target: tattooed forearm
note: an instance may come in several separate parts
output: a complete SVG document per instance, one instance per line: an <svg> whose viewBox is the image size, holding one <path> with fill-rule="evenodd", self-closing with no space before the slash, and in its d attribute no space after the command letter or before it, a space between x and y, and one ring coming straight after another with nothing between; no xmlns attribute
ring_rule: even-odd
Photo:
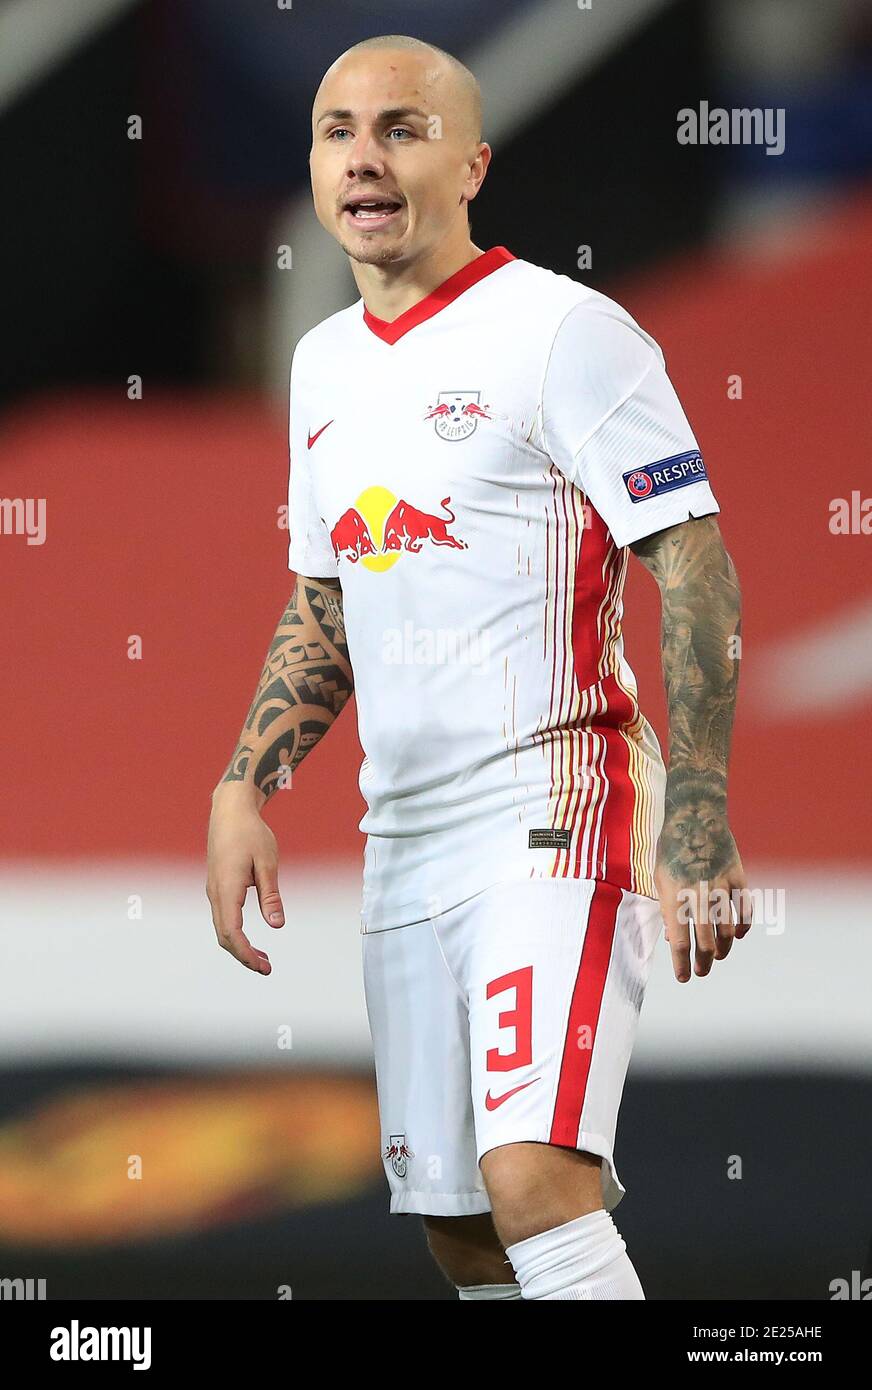
<svg viewBox="0 0 872 1390"><path fill-rule="evenodd" d="M662 659L669 714L669 766L726 773L737 687L740 625L740 597L737 576L712 518L702 518L666 530L632 547L657 579L662 594Z"/></svg>
<svg viewBox="0 0 872 1390"><path fill-rule="evenodd" d="M342 595L338 581L299 578L275 634L239 741L221 782L249 781L267 797L289 783L293 770L329 729L353 691L353 678L346 644Z"/></svg>
<svg viewBox="0 0 872 1390"><path fill-rule="evenodd" d="M669 718L669 747L665 818L661 841L661 857L675 874L687 879L720 873L737 853L727 822L726 800L727 770L739 672L740 590L733 564L723 545L715 518L707 517L681 524L636 543L631 547L657 580L662 596L661 648Z"/></svg>

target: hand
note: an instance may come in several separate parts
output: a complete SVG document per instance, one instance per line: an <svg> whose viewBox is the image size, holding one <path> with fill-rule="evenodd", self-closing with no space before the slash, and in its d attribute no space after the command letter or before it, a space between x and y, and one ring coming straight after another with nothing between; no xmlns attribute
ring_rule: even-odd
<svg viewBox="0 0 872 1390"><path fill-rule="evenodd" d="M228 783L219 785L214 794L208 832L206 893L211 905L212 918L219 944L249 969L264 975L271 973L271 965L265 952L252 946L244 932L242 910L249 887L255 886L263 918L271 927L278 928L284 924L284 913L278 886L278 849L275 837L260 815L256 799L266 800L245 783Z"/></svg>
<svg viewBox="0 0 872 1390"><path fill-rule="evenodd" d="M675 854L676 826L665 827L659 842L655 880L676 979L682 984L690 980L691 920L695 933L694 973L701 977L709 974L713 961L726 959L735 939L742 939L752 926L752 906L745 872L729 826L724 823L718 838L717 854L701 872L698 858ZM732 920L735 903L737 920ZM697 871L689 872L691 864Z"/></svg>

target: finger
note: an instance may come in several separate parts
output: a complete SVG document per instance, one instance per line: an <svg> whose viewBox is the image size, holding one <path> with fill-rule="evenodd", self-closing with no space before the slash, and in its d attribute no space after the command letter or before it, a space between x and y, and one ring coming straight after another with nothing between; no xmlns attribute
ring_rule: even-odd
<svg viewBox="0 0 872 1390"><path fill-rule="evenodd" d="M271 972L271 965L265 952L253 947L243 931L239 929L219 938L220 944L241 963L256 973L267 975Z"/></svg>
<svg viewBox="0 0 872 1390"><path fill-rule="evenodd" d="M669 945L675 978L682 984L690 979L690 919L685 907L679 905L674 887L670 886L660 890L660 905L665 927L665 936Z"/></svg>
<svg viewBox="0 0 872 1390"><path fill-rule="evenodd" d="M679 895L681 902L681 918L692 920L694 931L694 973L698 976L704 976L709 973L715 954L715 929L711 913L711 902L708 882L697 882L691 886L681 889Z"/></svg>
<svg viewBox="0 0 872 1390"><path fill-rule="evenodd" d="M715 927L711 920L707 903L704 911L700 909L700 917L706 919L694 922L695 932L694 973L701 977L707 976L710 972L715 956Z"/></svg>
<svg viewBox="0 0 872 1390"><path fill-rule="evenodd" d="M737 921L735 933L737 939L742 939L750 930L753 924L753 901L751 891L747 888L747 881L743 877L734 881L732 887L731 898L736 910Z"/></svg>
<svg viewBox="0 0 872 1390"><path fill-rule="evenodd" d="M213 908L213 920L219 944L245 966L258 973L269 974L271 967L266 953L253 947L243 931L243 906L247 890L246 885L233 887L218 885Z"/></svg>
<svg viewBox="0 0 872 1390"><path fill-rule="evenodd" d="M732 920L728 923L717 923L715 930L715 938L714 959L718 961L726 959L730 952L735 938L735 930Z"/></svg>
<svg viewBox="0 0 872 1390"><path fill-rule="evenodd" d="M719 961L727 957L732 947L735 937L734 915L733 906L729 892L725 885L719 885L713 890L710 908L710 913L715 934L714 959Z"/></svg>
<svg viewBox="0 0 872 1390"><path fill-rule="evenodd" d="M248 887L235 883L216 883L209 894L213 923L216 933L220 939L237 930L241 931L243 922L242 910Z"/></svg>
<svg viewBox="0 0 872 1390"><path fill-rule="evenodd" d="M261 913L265 921L275 929L283 926L285 920L283 906L278 887L277 866L275 862L258 861L254 865L255 882Z"/></svg>

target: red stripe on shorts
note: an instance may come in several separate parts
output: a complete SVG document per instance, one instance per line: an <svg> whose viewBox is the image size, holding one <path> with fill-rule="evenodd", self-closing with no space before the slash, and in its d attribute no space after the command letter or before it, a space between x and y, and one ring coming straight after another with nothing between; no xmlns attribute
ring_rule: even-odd
<svg viewBox="0 0 872 1390"><path fill-rule="evenodd" d="M622 890L611 883L599 881L595 884L590 905L583 946L571 1002L549 1142L570 1147L576 1147L610 958Z"/></svg>

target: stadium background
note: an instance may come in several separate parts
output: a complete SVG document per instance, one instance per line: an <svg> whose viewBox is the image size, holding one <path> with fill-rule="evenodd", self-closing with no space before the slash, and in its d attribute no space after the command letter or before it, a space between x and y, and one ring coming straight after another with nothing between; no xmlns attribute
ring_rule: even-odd
<svg viewBox="0 0 872 1390"><path fill-rule="evenodd" d="M274 975L255 979L216 948L203 886L208 795L228 760L292 579L286 570L287 374L293 342L314 322L357 296L342 256L308 210L307 160L310 101L323 69L347 45L376 32L411 32L457 52L481 76L494 163L472 213L474 239L578 277L620 300L658 340L706 457L745 595L744 660L731 780L731 819L753 885L768 893L772 912L708 979L677 987L661 940L622 1107L616 1161L628 1192L617 1215L650 1298L828 1298L830 1280L870 1268L870 705L872 701L870 535L832 531L833 501L872 496L868 410L872 228L872 12L858 0L656 0L399 3L197 0L10 0L0 11L0 178L6 191L0 441L1 497L46 499L44 544L4 527L3 795L0 812L0 1276L47 1278L49 1297L293 1298L450 1298L425 1253L417 1220L387 1215L359 961L360 747L348 712L267 812L279 839L288 926L269 940ZM678 144L675 115L701 103L785 109L786 149ZM644 705L665 741L656 587L631 564L624 631ZM361 446L378 446L375 421L361 421ZM279 246L291 246L294 269L278 269ZM130 375L142 377L142 400L127 398ZM142 116L142 139L128 139L129 116ZM128 659L130 636L142 637L142 660Z"/></svg>

